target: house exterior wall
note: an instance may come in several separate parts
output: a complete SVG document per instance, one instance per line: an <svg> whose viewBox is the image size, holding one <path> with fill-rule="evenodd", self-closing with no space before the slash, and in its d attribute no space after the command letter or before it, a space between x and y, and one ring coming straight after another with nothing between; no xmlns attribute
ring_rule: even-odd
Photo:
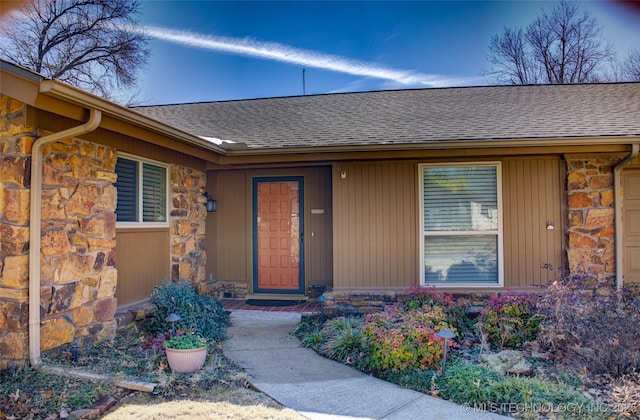
<svg viewBox="0 0 640 420"><path fill-rule="evenodd" d="M147 272L158 265L158 254L152 254L146 265L139 260L132 261L126 247L131 245L149 249L160 246L166 262L162 277L153 278L154 285L167 278L190 280L204 292L206 255L204 244L206 214L204 193L206 180L204 171L175 163L170 163L169 224L162 234L165 239L150 243L149 231L133 230L120 234L122 263L116 263L116 210L117 192L115 188L117 149L103 143L70 138L44 145L43 152L41 275L41 350L45 351L72 342L83 343L108 337L116 333L117 288L119 283L137 287L137 279L130 275L131 266ZM33 114L37 111L10 97L1 95L0 103L0 368L22 363L28 354L29 226L31 149L38 136L51 132L28 122L28 113ZM99 140L109 135L103 131L92 137ZM149 296L152 287L147 289L145 299Z"/></svg>
<svg viewBox="0 0 640 420"><path fill-rule="evenodd" d="M16 100L4 95L0 95L0 368L6 367L8 362L24 359L28 351L28 277L29 215L30 151L35 138L35 130L25 124L25 105Z"/></svg>
<svg viewBox="0 0 640 420"><path fill-rule="evenodd" d="M419 274L418 187L418 173L417 162L378 162L344 163L334 165L333 172L334 254L334 290L405 290L418 281Z"/></svg>
<svg viewBox="0 0 640 420"><path fill-rule="evenodd" d="M612 280L615 276L615 234L613 168L615 164L621 160L621 156L603 154L596 157L592 155L574 155L566 155L567 169L567 223L566 228L568 237L567 248L568 269L572 274L589 273L594 275L600 280Z"/></svg>
<svg viewBox="0 0 640 420"><path fill-rule="evenodd" d="M115 333L116 299L114 295L118 279L115 263L115 221L116 191L114 186L116 154L114 149L76 139L65 139L45 146L43 152L42 229L41 268L41 347L43 351L74 341L99 340ZM23 123L27 107L3 95L0 118L3 122L0 134L3 152L1 173L3 202L0 226L2 233L2 273L0 280L0 359L10 363L22 361L27 354L28 314L28 242L31 147L36 138L35 129Z"/></svg>
<svg viewBox="0 0 640 420"><path fill-rule="evenodd" d="M371 162L336 164L333 171L335 228L334 255L334 291L406 291L410 286L419 282L420 263L419 246L421 235L419 220L418 162L412 161L399 162ZM546 284L555 274L541 267L546 264L557 267L563 265L562 164L560 157L544 157L501 158L502 165L504 268L504 288L530 289ZM547 222L554 223L554 230L547 229Z"/></svg>
<svg viewBox="0 0 640 420"><path fill-rule="evenodd" d="M252 292L252 242L252 177L281 176L304 176L305 283L307 292L310 286L331 287L333 267L331 250L332 240L331 172L329 167L310 167L310 168L222 171L208 172L207 190L218 202L217 212L208 214L207 219L206 247L209 256L206 268L207 281L210 285L209 289L219 297L243 297ZM317 211L312 213L312 209L323 210L322 214Z"/></svg>
<svg viewBox="0 0 640 420"><path fill-rule="evenodd" d="M197 286L199 290L205 291L207 286L202 283L206 280L205 226L207 218L204 195L206 179L204 171L172 163L169 168L170 176L169 209L169 228L163 228L118 228L117 233L117 249L119 257L117 266L122 280L121 286L117 292L119 307L125 307L148 299L154 287L167 280L189 280Z"/></svg>
<svg viewBox="0 0 640 420"><path fill-rule="evenodd" d="M158 285L160 281L169 279L171 263L170 247L171 239L170 228L154 228L152 229L116 229L116 240L117 266L121 281L118 285L116 295L120 309L147 301L154 287Z"/></svg>
<svg viewBox="0 0 640 420"><path fill-rule="evenodd" d="M206 183L206 176L204 172L187 167L176 165L170 165L170 190L171 260L171 280L187 279L196 284L203 282L206 278L206 255L205 248L206 218L207 214L205 206L206 199L203 195Z"/></svg>

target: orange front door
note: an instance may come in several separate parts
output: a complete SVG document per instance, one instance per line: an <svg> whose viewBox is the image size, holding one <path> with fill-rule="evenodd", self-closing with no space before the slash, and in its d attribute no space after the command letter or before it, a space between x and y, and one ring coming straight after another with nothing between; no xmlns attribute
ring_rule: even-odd
<svg viewBox="0 0 640 420"><path fill-rule="evenodd" d="M303 293L302 244L302 177L287 177L285 178L255 178L253 183L254 223L254 293Z"/></svg>

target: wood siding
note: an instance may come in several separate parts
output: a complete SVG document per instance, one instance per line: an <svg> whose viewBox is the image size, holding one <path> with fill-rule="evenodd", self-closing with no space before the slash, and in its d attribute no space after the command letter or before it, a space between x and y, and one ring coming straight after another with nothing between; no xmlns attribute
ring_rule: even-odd
<svg viewBox="0 0 640 420"><path fill-rule="evenodd" d="M623 221L623 266L624 280L625 284L640 284L640 168L636 166L633 168L624 168L622 179L623 203L622 219Z"/></svg>
<svg viewBox="0 0 640 420"><path fill-rule="evenodd" d="M562 172L562 161L557 158L533 158L503 160L503 212L504 234L504 265L505 287L516 289L545 285L550 281L558 278L558 270L564 265L563 256L563 234L564 230ZM547 229L547 222L553 223L554 230ZM546 263L550 268L542 268Z"/></svg>
<svg viewBox="0 0 640 420"><path fill-rule="evenodd" d="M334 198L333 202L334 220L334 290L403 290L419 281L420 266L419 243L421 236L419 226L419 195L418 162L387 162L336 164L333 171ZM504 287L519 289L532 288L554 278L557 268L563 265L563 214L562 161L556 157L502 159L504 252ZM553 222L554 230L547 229L547 221ZM553 269L542 268L542 264L549 264Z"/></svg>
<svg viewBox="0 0 640 420"><path fill-rule="evenodd" d="M218 202L217 212L208 214L206 227L207 277L215 280L243 282L251 285L253 273L252 234L252 177L291 176L304 176L304 201L305 291L311 285L332 285L332 273L333 267L331 249L332 239L331 170L327 167L313 168L209 172L207 179L207 190Z"/></svg>
<svg viewBox="0 0 640 420"><path fill-rule="evenodd" d="M169 228L153 229L116 229L116 267L118 271L118 282L116 294L119 308L125 306L148 299L154 287L169 278L170 256L170 235Z"/></svg>
<svg viewBox="0 0 640 420"><path fill-rule="evenodd" d="M406 288L415 283L419 275L418 227L417 164L412 162L382 162L380 163L357 163L335 165L333 172L334 196L334 290L347 289L377 290L393 288Z"/></svg>

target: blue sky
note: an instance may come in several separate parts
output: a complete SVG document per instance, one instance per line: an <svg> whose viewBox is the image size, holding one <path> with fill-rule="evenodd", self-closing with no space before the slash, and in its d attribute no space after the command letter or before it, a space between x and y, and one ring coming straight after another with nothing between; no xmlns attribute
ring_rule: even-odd
<svg viewBox="0 0 640 420"><path fill-rule="evenodd" d="M147 104L195 102L299 95L303 93L302 69L306 67L305 78L306 94L392 89L493 84L482 76L488 68L486 57L490 38L507 26L525 27L544 9L550 12L556 2L540 1L413 1L409 2L359 1L354 2L324 1L251 2L247 1L175 1L143 0L140 20L149 30L151 55L148 67L139 77L140 98ZM640 8L633 8L610 1L584 1L579 4L597 17L619 56L625 56L631 48L640 47Z"/></svg>

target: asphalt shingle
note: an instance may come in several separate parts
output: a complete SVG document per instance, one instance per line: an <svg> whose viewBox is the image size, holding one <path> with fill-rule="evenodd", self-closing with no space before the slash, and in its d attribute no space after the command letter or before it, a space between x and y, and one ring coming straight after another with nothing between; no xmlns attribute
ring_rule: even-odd
<svg viewBox="0 0 640 420"><path fill-rule="evenodd" d="M250 148L268 148L422 143L470 140L502 140L640 136L640 83L609 83L602 84L511 86L502 86L399 90L301 96L215 102L192 103L138 107L136 111L198 136L211 137L245 144Z"/></svg>

